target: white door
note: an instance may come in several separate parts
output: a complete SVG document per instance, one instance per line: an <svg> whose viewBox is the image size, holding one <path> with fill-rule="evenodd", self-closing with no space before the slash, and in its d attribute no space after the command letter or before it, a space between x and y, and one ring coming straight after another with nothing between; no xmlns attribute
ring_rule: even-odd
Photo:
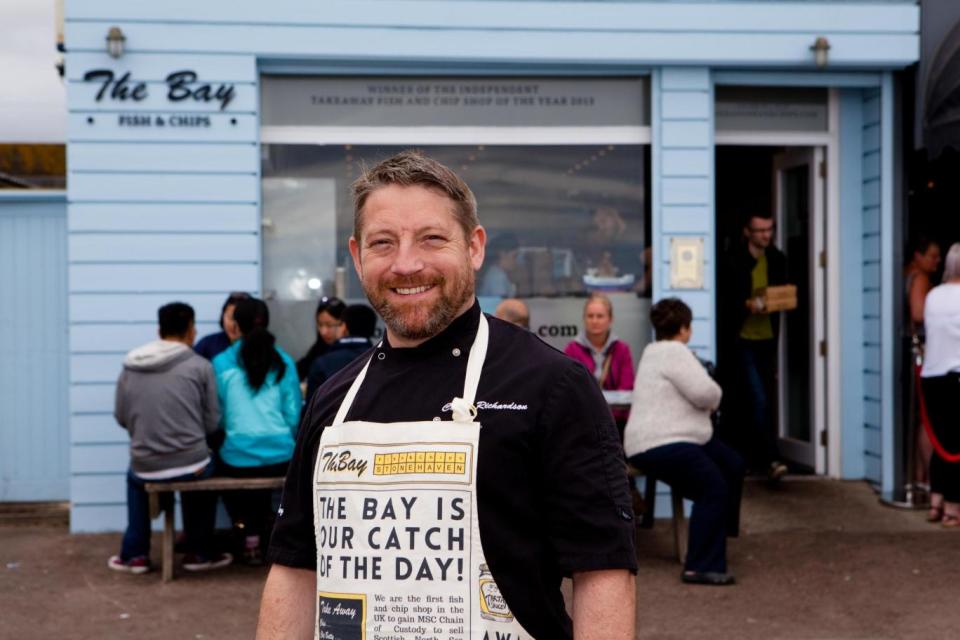
<svg viewBox="0 0 960 640"><path fill-rule="evenodd" d="M824 149L820 147L791 148L774 159L774 188L777 223L777 243L787 256L789 281L798 286L798 309L782 314L779 350L779 388L778 417L779 449L784 458L807 467L819 474L826 472L826 448L821 433L826 429L826 363L825 320L826 316L825 257L825 178Z"/></svg>

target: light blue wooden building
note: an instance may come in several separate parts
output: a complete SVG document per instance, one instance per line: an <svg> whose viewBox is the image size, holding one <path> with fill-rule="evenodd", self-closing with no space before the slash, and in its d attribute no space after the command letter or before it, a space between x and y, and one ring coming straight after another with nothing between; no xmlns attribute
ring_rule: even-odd
<svg viewBox="0 0 960 640"><path fill-rule="evenodd" d="M418 146L455 166L475 188L490 236L519 246L508 289L482 291L485 301L514 292L531 300L534 330L561 345L579 322L582 290L593 285L616 290L617 326L638 351L647 338L643 319L649 300L677 294L695 309L694 347L715 358L717 317L731 301L717 300L717 263L739 232L736 221L744 211L771 208L800 287L801 309L789 320L782 358L781 445L795 463L832 478L866 478L882 492L893 491L896 318L895 280L899 274L897 73L919 59L919 7L904 1L577 2L378 0L303 2L68 0L65 7L69 115L68 264L70 493L73 531L120 530L125 520L126 436L112 418L114 385L125 351L154 337L156 307L177 298L197 308L200 335L215 330L223 297L234 289L258 292L270 299L277 333L295 355L309 340L311 308L318 294L360 295L344 251L352 220L347 188L362 162L403 147Z"/></svg>

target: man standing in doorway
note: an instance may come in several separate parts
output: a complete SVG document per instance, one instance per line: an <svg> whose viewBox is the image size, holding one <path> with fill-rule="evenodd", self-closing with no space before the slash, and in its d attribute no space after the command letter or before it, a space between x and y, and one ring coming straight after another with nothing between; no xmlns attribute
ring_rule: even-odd
<svg viewBox="0 0 960 640"><path fill-rule="evenodd" d="M726 427L725 432L739 431L734 439L754 470L765 472L771 481L779 481L788 471L781 460L777 444L778 437L774 412L776 407L777 351L780 313L771 313L765 309L763 298L760 294L765 287L785 284L787 280L787 267L785 255L773 245L775 222L769 213L756 213L745 218L742 231L745 241L726 260L726 271L720 282L726 289L721 304L721 309L728 309L723 338L734 366L726 368L735 375L727 377L727 390L736 406L731 408L737 419Z"/></svg>
<svg viewBox="0 0 960 640"><path fill-rule="evenodd" d="M320 637L489 637L626 640L634 638L634 523L620 446L610 412L591 373L525 330L482 313L475 296L475 277L483 262L486 234L476 217L476 201L468 186L447 167L417 153L405 152L381 162L354 183L355 228L348 245L367 297L386 323L386 338L370 352L331 377L314 395L304 415L268 555L273 564L263 595L257 637L261 640ZM563 576L573 577L572 621L567 614L559 586Z"/></svg>

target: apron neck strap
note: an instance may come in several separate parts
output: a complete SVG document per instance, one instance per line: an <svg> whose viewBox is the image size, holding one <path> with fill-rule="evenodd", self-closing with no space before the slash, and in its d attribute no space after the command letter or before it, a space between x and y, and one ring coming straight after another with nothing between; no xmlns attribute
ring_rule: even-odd
<svg viewBox="0 0 960 640"><path fill-rule="evenodd" d="M465 403L466 406L472 408L471 414L475 417L476 411L474 404L481 374L486 355L489 339L489 328L485 315L481 313L477 333L469 353L462 399L458 398L454 399L455 404ZM340 406L333 422L334 426L343 424L369 369L370 364L376 354L374 354L368 361L349 389ZM382 341L377 346L378 350L383 345Z"/></svg>

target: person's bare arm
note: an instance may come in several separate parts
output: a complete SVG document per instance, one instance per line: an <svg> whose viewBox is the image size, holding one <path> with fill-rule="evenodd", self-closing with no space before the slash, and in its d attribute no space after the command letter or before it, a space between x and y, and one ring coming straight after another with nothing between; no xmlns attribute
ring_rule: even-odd
<svg viewBox="0 0 960 640"><path fill-rule="evenodd" d="M293 568L275 564L271 567L262 596L256 639L261 640L311 640L314 636L316 578L315 571Z"/></svg>
<svg viewBox="0 0 960 640"><path fill-rule="evenodd" d="M922 326L924 321L924 315L925 299L932 287L929 277L926 273L920 272L915 275L911 283L910 291L908 292L910 315L914 324L918 326Z"/></svg>
<svg viewBox="0 0 960 640"><path fill-rule="evenodd" d="M635 577L630 571L617 569L573 573L573 620L575 640L633 640L635 636Z"/></svg>

